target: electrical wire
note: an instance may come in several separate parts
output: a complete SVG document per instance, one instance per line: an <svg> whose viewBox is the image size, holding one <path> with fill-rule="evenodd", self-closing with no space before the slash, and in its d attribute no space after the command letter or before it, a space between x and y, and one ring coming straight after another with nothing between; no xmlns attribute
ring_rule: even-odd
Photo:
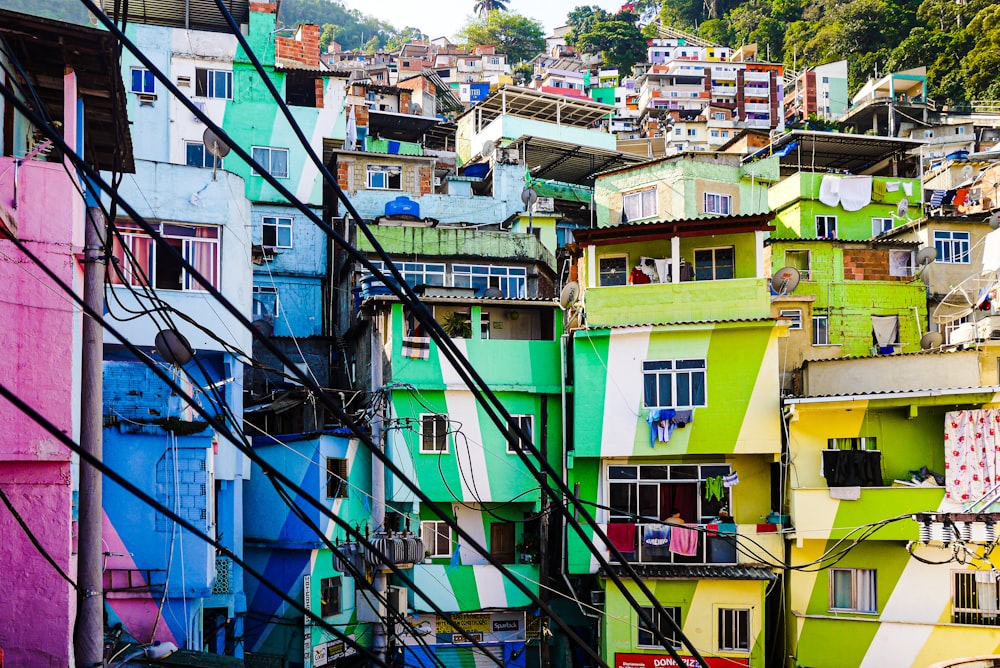
<svg viewBox="0 0 1000 668"><path fill-rule="evenodd" d="M0 499L6 507L8 511L20 527L26 536L41 556L49 563L59 576L72 586L73 590L78 590L77 584L59 565L34 534L28 525L18 512L6 494L2 487L0 487Z"/></svg>

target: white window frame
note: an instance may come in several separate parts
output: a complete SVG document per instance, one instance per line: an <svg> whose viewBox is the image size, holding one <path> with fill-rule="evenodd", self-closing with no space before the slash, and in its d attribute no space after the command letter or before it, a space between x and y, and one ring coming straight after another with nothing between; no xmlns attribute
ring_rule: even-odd
<svg viewBox="0 0 1000 668"><path fill-rule="evenodd" d="M284 148L265 146L253 146L251 153L253 159L275 178L288 178L288 166L289 150ZM283 172L274 170L272 166L276 155L283 154L285 159L285 167ZM256 176L260 174L253 168L251 174Z"/></svg>
<svg viewBox="0 0 1000 668"><path fill-rule="evenodd" d="M641 220L657 216L658 212L658 208L656 188L652 187L639 190L623 194L622 199L622 208L623 216L629 221ZM627 212L630 206L638 206L637 215L629 217Z"/></svg>
<svg viewBox="0 0 1000 668"><path fill-rule="evenodd" d="M188 292L206 292L189 272L182 267L180 271L181 282L179 286L162 286L156 284L158 253L169 254L167 250L157 243L138 226L127 222L117 222L121 233L121 243L127 247L129 254L124 255L120 268L124 280L111 283L116 285L142 286L146 284L141 275L133 266L132 258L140 244L148 245L149 266L142 268L152 288ZM222 230L218 225L194 225L172 222L150 223L159 233L162 238L179 242L179 250L183 258L197 268L196 256L198 252L211 251L211 274L205 277L213 287L219 288L221 258L220 245ZM214 236L204 236L200 237L184 234L172 233L172 228L198 230L214 233ZM115 247L119 245L119 239L115 238Z"/></svg>
<svg viewBox="0 0 1000 668"><path fill-rule="evenodd" d="M821 346L830 345L829 328L829 316L825 314L814 314L812 317L812 346ZM822 341L817 335L820 330L821 329L817 326L819 322L823 323L822 331L825 332L825 336Z"/></svg>
<svg viewBox="0 0 1000 668"><path fill-rule="evenodd" d="M934 230L932 239L937 253L936 261L940 263L955 264L969 264L971 260L971 235L968 231L948 230Z"/></svg>
<svg viewBox="0 0 1000 668"><path fill-rule="evenodd" d="M641 610L647 614L656 627L665 638L671 642L671 646L676 649L681 648L681 640L664 618L663 614L651 606L641 606ZM641 617L636 615L636 647L661 649L662 646L651 629L644 624ZM682 628L682 606L661 604L665 612L674 619L678 628Z"/></svg>
<svg viewBox="0 0 1000 668"><path fill-rule="evenodd" d="M630 268L627 254L611 254L598 256L598 282L599 286L624 286L628 284L628 280ZM624 266L620 283L607 283L603 282L602 277L603 273L600 267L605 260L618 260L625 259Z"/></svg>
<svg viewBox="0 0 1000 668"><path fill-rule="evenodd" d="M446 454L450 453L449 440L449 422L446 414L428 413L422 413L419 417L420 421L419 426L419 450L421 454ZM443 446L436 442L443 441ZM432 427L431 433L427 430Z"/></svg>
<svg viewBox="0 0 1000 668"><path fill-rule="evenodd" d="M707 214L711 214L732 215L732 196L727 194L705 192L703 196L703 212Z"/></svg>
<svg viewBox="0 0 1000 668"><path fill-rule="evenodd" d="M448 557L452 556L452 551L453 539L451 527L444 521L437 520L435 521L420 521L420 535L425 547L425 551L430 553L430 557ZM440 543L447 540L448 550L443 552L439 550Z"/></svg>
<svg viewBox="0 0 1000 668"><path fill-rule="evenodd" d="M508 429L514 431L515 425L527 433L531 444L534 444L534 415L528 414L512 414L511 419L508 423ZM506 449L507 454L514 455L521 451L526 450L523 446L523 439L512 440L507 438Z"/></svg>
<svg viewBox="0 0 1000 668"><path fill-rule="evenodd" d="M366 188L370 190L382 190L397 191L402 190L402 166L396 165L374 164L368 164L366 167ZM392 184L393 176L399 183L394 186ZM381 185L375 183L380 180L382 181Z"/></svg>
<svg viewBox="0 0 1000 668"><path fill-rule="evenodd" d="M289 249L293 247L293 217L265 215L261 217L262 225L262 244L269 248L284 248ZM268 244L264 243L264 233L267 227L274 228L274 244ZM286 244L281 243L282 231L287 231L288 239Z"/></svg>
<svg viewBox="0 0 1000 668"><path fill-rule="evenodd" d="M233 100L233 72L229 70L206 68L196 68L195 82L196 90L196 96L212 99L220 99ZM198 72L205 71L205 89L202 95L197 95L197 86ZM216 90L217 86L217 75L223 74L224 85L225 89L221 94Z"/></svg>
<svg viewBox="0 0 1000 668"><path fill-rule="evenodd" d="M185 155L185 165L201 168L212 168L214 163L215 167L219 169L223 169L223 159L213 155L208 151L203 142L199 141L184 141ZM199 146L201 150L201 159L200 164L192 164L189 160L189 152L191 148L197 148Z"/></svg>
<svg viewBox="0 0 1000 668"><path fill-rule="evenodd" d="M788 326L788 330L803 330L802 313L802 309L783 309L779 311L779 319L784 320L788 320L792 323Z"/></svg>
<svg viewBox="0 0 1000 668"><path fill-rule="evenodd" d="M706 407L708 402L707 395L707 360L702 358L690 359L648 360L642 361L643 386L643 403L646 408L685 410ZM670 402L663 402L660 391L664 377L670 377ZM701 400L696 402L693 390L692 378L701 378ZM681 379L686 377L687 392L686 401L680 401L679 391ZM656 401L650 402L647 382L650 378L654 382L653 389Z"/></svg>
<svg viewBox="0 0 1000 668"><path fill-rule="evenodd" d="M156 95L156 80L152 75L151 71L144 67L131 67L130 72L130 92L142 95ZM135 76L138 72L142 74L142 82L138 89L135 87ZM149 84L149 88L147 90L147 84Z"/></svg>
<svg viewBox="0 0 1000 668"><path fill-rule="evenodd" d="M821 214L815 216L816 238L836 239L837 235L838 217L835 215ZM821 223L823 227L821 231Z"/></svg>
<svg viewBox="0 0 1000 668"><path fill-rule="evenodd" d="M873 236L878 236L892 230L894 223L893 217L872 217L872 232Z"/></svg>
<svg viewBox="0 0 1000 668"><path fill-rule="evenodd" d="M810 280L811 276L811 249L805 249L789 248L785 250L784 265L793 267L798 270L803 280ZM800 258L804 253L805 261L805 267L800 267L792 263L789 254L793 254L794 259Z"/></svg>
<svg viewBox="0 0 1000 668"><path fill-rule="evenodd" d="M877 569L841 568L831 568L828 573L829 589L829 610L840 612L854 612L868 614L878 614L877 583ZM850 573L850 605L846 607L838 607L836 603L837 581L835 575L839 573ZM866 584L869 591L867 593L861 590Z"/></svg>
<svg viewBox="0 0 1000 668"><path fill-rule="evenodd" d="M526 298L527 280L527 268L498 265L478 265L461 263L452 265L452 283L454 287L463 287L485 289L494 287L500 290L506 298Z"/></svg>
<svg viewBox="0 0 1000 668"><path fill-rule="evenodd" d="M751 608L739 608L717 607L717 650L721 652L742 652L749 653L754 644L751 638Z"/></svg>
<svg viewBox="0 0 1000 668"><path fill-rule="evenodd" d="M1000 625L1000 585L995 578L994 572L986 570L951 570L951 589L952 623L972 625ZM960 604L973 602L975 596L975 607ZM991 599L988 605L983 605L983 598ZM987 581L992 574L993 582Z"/></svg>

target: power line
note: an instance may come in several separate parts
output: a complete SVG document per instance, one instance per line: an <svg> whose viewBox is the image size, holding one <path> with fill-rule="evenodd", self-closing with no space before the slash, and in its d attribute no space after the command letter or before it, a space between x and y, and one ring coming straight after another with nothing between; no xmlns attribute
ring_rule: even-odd
<svg viewBox="0 0 1000 668"><path fill-rule="evenodd" d="M44 559L49 563L59 576L71 585L74 589L78 589L77 584L71 578L59 565L52 556L39 541L25 521L18 512L2 488L0 486L0 499L35 548Z"/></svg>

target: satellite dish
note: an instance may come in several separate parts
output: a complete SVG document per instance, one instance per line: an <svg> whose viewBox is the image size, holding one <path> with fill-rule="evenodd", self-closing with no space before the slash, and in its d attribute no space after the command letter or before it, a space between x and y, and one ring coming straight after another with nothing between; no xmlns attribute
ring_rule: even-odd
<svg viewBox="0 0 1000 668"><path fill-rule="evenodd" d="M943 344L943 335L939 332L933 331L925 334L921 337L920 342L921 349L926 350L939 347Z"/></svg>
<svg viewBox="0 0 1000 668"><path fill-rule="evenodd" d="M1000 229L1000 211L996 211L990 216L987 221L993 230Z"/></svg>
<svg viewBox="0 0 1000 668"><path fill-rule="evenodd" d="M191 361L193 354L190 344L184 336L175 330L168 329L159 331L154 340L154 345L157 353L168 363L178 367L182 367Z"/></svg>
<svg viewBox="0 0 1000 668"><path fill-rule="evenodd" d="M974 174L975 170L972 165L965 165L961 171L961 176L963 180L968 180L972 178Z"/></svg>
<svg viewBox="0 0 1000 668"><path fill-rule="evenodd" d="M909 199L904 197L898 203L896 212L899 217L908 218Z"/></svg>
<svg viewBox="0 0 1000 668"><path fill-rule="evenodd" d="M482 157L487 158L492 157L496 149L495 142L492 140L486 140L483 145L481 149L481 153Z"/></svg>
<svg viewBox="0 0 1000 668"><path fill-rule="evenodd" d="M420 104L416 103L412 103L409 108L412 114L417 115L422 115L422 108Z"/></svg>
<svg viewBox="0 0 1000 668"><path fill-rule="evenodd" d="M486 289L482 296L483 298L490 299L500 299L504 297L503 292L499 288L495 287L491 287Z"/></svg>
<svg viewBox="0 0 1000 668"><path fill-rule="evenodd" d="M580 285L575 281L570 281L562 289L559 300L560 306L564 309L568 309L578 300L580 293Z"/></svg>
<svg viewBox="0 0 1000 668"><path fill-rule="evenodd" d="M206 128L203 134L203 142L206 150L215 157L220 159L226 157L230 152L231 148L209 128Z"/></svg>
<svg viewBox="0 0 1000 668"><path fill-rule="evenodd" d="M936 260L937 254L936 248L932 247L924 247L917 252L916 257L916 261L918 265L925 267Z"/></svg>
<svg viewBox="0 0 1000 668"><path fill-rule="evenodd" d="M529 187L527 187L522 190L521 197L522 201L526 207L530 207L538 200L538 196L536 191Z"/></svg>
<svg viewBox="0 0 1000 668"><path fill-rule="evenodd" d="M772 292L778 295L784 295L790 293L798 286L801 277L799 270L793 267L785 267L776 271L771 280L771 288Z"/></svg>

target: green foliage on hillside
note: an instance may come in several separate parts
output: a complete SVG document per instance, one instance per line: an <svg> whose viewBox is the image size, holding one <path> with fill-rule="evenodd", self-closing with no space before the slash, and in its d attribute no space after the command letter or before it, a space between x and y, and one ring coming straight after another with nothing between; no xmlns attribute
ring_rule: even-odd
<svg viewBox="0 0 1000 668"><path fill-rule="evenodd" d="M418 28L408 27L397 29L385 21L364 14L358 10L349 8L333 0L282 0L279 19L285 26L293 26L303 22L321 25L321 48L325 50L330 41L335 40L346 50L361 49L372 52L377 50L398 51L406 42L415 39L428 39Z"/></svg>
<svg viewBox="0 0 1000 668"><path fill-rule="evenodd" d="M663 0L659 17L667 25L694 32L711 41L732 46L757 42L760 56L797 69L847 58L852 90L879 74L922 66L928 67L929 95L938 101L955 103L976 99L1000 99L1000 80L996 77L1000 63L1000 8L994 0L800 0Z"/></svg>
<svg viewBox="0 0 1000 668"><path fill-rule="evenodd" d="M508 63L514 64L530 59L545 49L545 43L543 27L537 20L525 17L517 13L498 10L491 10L481 17L472 19L457 35L461 43L467 44L469 48L480 45L495 45L498 53L506 54Z"/></svg>

